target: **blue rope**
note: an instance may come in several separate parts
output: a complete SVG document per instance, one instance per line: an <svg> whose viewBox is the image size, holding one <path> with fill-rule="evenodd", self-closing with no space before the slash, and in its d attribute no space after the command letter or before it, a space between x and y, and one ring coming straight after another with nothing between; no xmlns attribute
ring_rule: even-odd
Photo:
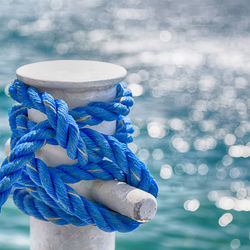
<svg viewBox="0 0 250 250"><path fill-rule="evenodd" d="M131 231L138 227L141 223L111 210L99 203L90 201L77 193L69 184L75 183L84 180L100 179L105 181L114 179L121 181L150 193L156 197L158 192L157 184L144 164L136 158L132 151L128 148L127 143L131 142L133 129L127 116L133 103L131 91L127 88L126 83L117 83L117 94L115 99L109 102L93 102L84 107L78 107L69 111L66 103L62 100L55 100L50 94L43 92L42 93L16 79L9 88L9 92L12 98L21 104L13 106L9 113L9 121L12 132L11 141L11 151L2 164L0 170L0 210L11 192L13 195L13 199L18 208L28 215L60 225L72 224L76 226L95 225L101 229L108 232L116 231L125 232ZM60 146L65 149L69 158L78 161L72 165L61 165L54 167L47 166L42 160L35 157L35 151L41 149L46 143ZM103 121L116 121L116 131L114 135L106 135L86 127L99 124ZM31 107L47 115L48 119L38 123L28 120L28 111Z"/></svg>

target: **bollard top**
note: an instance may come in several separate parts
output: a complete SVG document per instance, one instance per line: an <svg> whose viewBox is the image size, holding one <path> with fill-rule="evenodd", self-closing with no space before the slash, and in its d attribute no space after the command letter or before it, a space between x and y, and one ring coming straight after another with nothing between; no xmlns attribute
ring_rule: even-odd
<svg viewBox="0 0 250 250"><path fill-rule="evenodd" d="M17 69L16 74L18 79L23 82L29 85L36 87L50 88L59 89L68 89L89 88L87 89L96 88L106 88L111 86L123 80L126 76L127 72L125 68L121 66L114 64L105 62L85 60L55 60L53 61L45 61L24 65Z"/></svg>

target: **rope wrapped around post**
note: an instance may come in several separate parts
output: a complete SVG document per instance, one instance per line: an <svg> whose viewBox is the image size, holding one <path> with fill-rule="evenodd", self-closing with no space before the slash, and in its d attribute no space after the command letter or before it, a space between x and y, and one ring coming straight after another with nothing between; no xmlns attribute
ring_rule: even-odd
<svg viewBox="0 0 250 250"><path fill-rule="evenodd" d="M66 103L61 100L56 100L48 93L40 93L34 88L26 85L17 79L9 88L9 92L12 98L22 104L14 106L10 113L10 125L13 133L11 139L11 153L4 161L0 170L0 207L5 201L12 190L15 204L26 213L39 219L46 220L59 225L71 224L81 226L93 224L105 231L110 232L114 231L127 232L137 228L141 223L113 211L96 202L92 202L81 196L67 184L77 182L81 180L91 180L95 179L108 180L116 179L150 193L157 198L158 188L156 183L143 163L138 160L126 144L132 140L131 134L133 130L129 120L125 117L133 103L132 95L124 83L117 83L117 94L116 99L108 103L100 102L93 102L84 107L75 108L69 111ZM41 160L35 157L34 152L42 147L45 143L59 145L66 150L68 157L78 161L73 165L61 165L54 168L49 167ZM116 132L113 136L102 134L85 126L95 126L103 121L112 121L117 120ZM48 119L38 123L27 120L27 108L33 108L47 115Z"/></svg>

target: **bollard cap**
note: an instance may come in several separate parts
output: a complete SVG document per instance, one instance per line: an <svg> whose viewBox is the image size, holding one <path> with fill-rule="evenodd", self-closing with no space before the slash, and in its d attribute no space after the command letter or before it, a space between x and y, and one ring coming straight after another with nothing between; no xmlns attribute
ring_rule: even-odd
<svg viewBox="0 0 250 250"><path fill-rule="evenodd" d="M97 61L83 60L55 60L53 61L46 61L29 64L23 66L17 69L16 74L18 79L29 85L36 87L53 88L59 89L90 88L94 87L95 89L99 87L102 88L109 87L123 80L126 76L127 72L125 68L121 66L115 64Z"/></svg>

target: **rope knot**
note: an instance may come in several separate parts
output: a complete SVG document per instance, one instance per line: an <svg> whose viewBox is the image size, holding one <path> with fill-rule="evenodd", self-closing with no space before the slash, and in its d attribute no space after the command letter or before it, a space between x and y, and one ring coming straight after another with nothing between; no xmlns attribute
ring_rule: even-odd
<svg viewBox="0 0 250 250"><path fill-rule="evenodd" d="M125 83L121 82L116 85L117 94L115 99L109 102L93 102L84 107L79 107L69 110L67 104L62 100L55 100L49 93L41 92L16 79L9 89L10 96L21 104L13 106L9 114L9 121L12 132L11 141L11 151L2 164L0 171L0 209L12 191L15 203L22 211L31 216L60 225L72 224L77 226L94 225L107 232L116 231L127 232L135 229L140 223L113 211L98 203L92 202L80 195L69 185L84 180L92 180L96 179L121 181L150 193L156 197L158 192L157 184L144 164L136 158L132 151L128 148L127 143L131 142L133 130L131 123L127 116L133 104L132 94ZM47 166L45 162L35 156L35 151L40 149L46 144L57 145L65 149L69 158L77 161L72 165L60 165L55 167ZM107 135L98 132L88 127L97 125L104 121L116 121L116 131L114 135ZM47 120L37 123L28 119L28 112L31 108L39 111L47 116Z"/></svg>

